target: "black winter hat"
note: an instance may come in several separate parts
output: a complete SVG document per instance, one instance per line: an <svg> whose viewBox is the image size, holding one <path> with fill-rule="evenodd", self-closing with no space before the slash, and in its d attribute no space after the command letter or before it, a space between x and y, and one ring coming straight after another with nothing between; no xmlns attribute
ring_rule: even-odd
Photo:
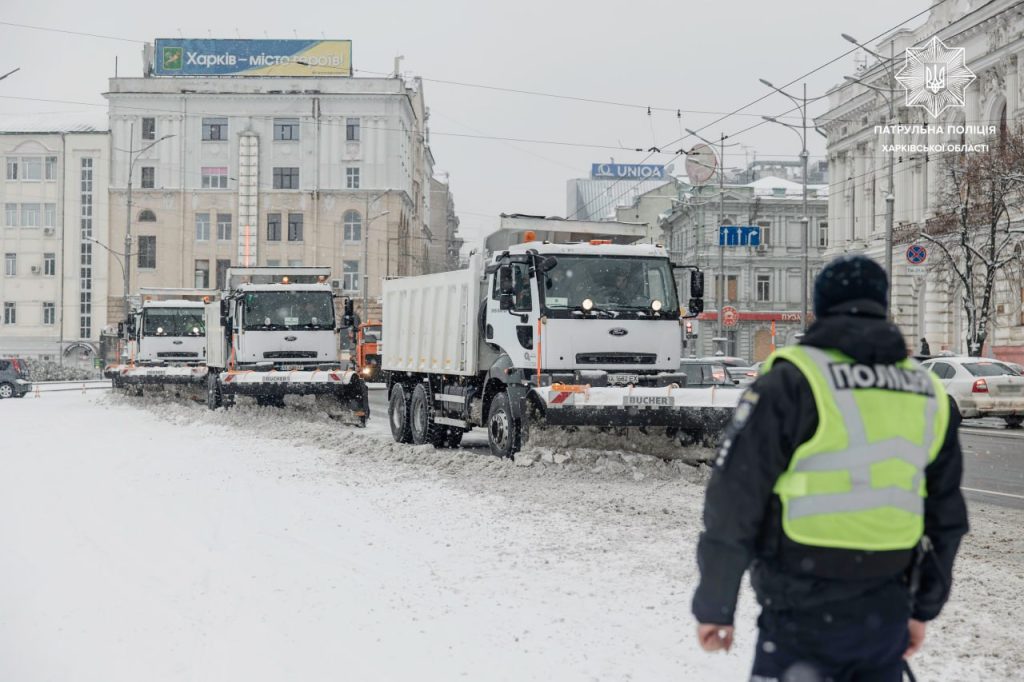
<svg viewBox="0 0 1024 682"><path fill-rule="evenodd" d="M863 312L877 314L884 317L887 313L888 299L888 279L882 267L868 257L861 255L843 255L834 259L824 267L815 279L813 297L813 306L815 318L820 318L837 313L833 309L845 303L856 301L865 302L861 310L844 308L844 312Z"/></svg>

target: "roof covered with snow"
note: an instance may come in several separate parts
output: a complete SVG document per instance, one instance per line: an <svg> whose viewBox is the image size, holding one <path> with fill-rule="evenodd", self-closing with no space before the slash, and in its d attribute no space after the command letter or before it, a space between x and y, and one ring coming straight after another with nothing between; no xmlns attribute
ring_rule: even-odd
<svg viewBox="0 0 1024 682"><path fill-rule="evenodd" d="M771 197L775 196L785 198L802 197L804 187L801 183L769 175L742 186L753 188L755 197ZM819 198L828 196L828 185L818 184L808 184L808 198Z"/></svg>

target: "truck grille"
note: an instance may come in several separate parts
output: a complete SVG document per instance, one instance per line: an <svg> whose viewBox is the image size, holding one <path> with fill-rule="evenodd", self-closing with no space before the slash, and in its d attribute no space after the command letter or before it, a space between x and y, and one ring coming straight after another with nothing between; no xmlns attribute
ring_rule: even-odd
<svg viewBox="0 0 1024 682"><path fill-rule="evenodd" d="M157 355L158 358L196 358L200 355L196 352L187 352L172 351L168 352L158 352Z"/></svg>
<svg viewBox="0 0 1024 682"><path fill-rule="evenodd" d="M582 353L576 355L576 363L581 364L610 365L652 365L656 363L657 355L653 353L633 353L611 352L609 353Z"/></svg>
<svg viewBox="0 0 1024 682"><path fill-rule="evenodd" d="M262 353L265 359L293 359L316 358L318 353L315 351L271 351Z"/></svg>

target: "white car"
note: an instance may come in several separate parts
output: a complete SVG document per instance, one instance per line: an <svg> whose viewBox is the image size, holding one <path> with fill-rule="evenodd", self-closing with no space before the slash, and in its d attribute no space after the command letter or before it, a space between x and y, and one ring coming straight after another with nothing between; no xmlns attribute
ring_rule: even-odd
<svg viewBox="0 0 1024 682"><path fill-rule="evenodd" d="M956 404L963 418L1002 417L1010 428L1019 428L1024 421L1024 379L1005 363L994 359L969 357L938 357L926 361L921 364L937 375Z"/></svg>

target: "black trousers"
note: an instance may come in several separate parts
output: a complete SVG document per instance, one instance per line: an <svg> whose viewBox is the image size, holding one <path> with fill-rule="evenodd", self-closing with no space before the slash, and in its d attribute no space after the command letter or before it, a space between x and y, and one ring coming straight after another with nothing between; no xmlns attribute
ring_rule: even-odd
<svg viewBox="0 0 1024 682"><path fill-rule="evenodd" d="M825 609L817 614L763 611L758 621L760 630L750 682L901 682L903 671L902 656L909 642L908 618L885 621L878 614L832 615Z"/></svg>

